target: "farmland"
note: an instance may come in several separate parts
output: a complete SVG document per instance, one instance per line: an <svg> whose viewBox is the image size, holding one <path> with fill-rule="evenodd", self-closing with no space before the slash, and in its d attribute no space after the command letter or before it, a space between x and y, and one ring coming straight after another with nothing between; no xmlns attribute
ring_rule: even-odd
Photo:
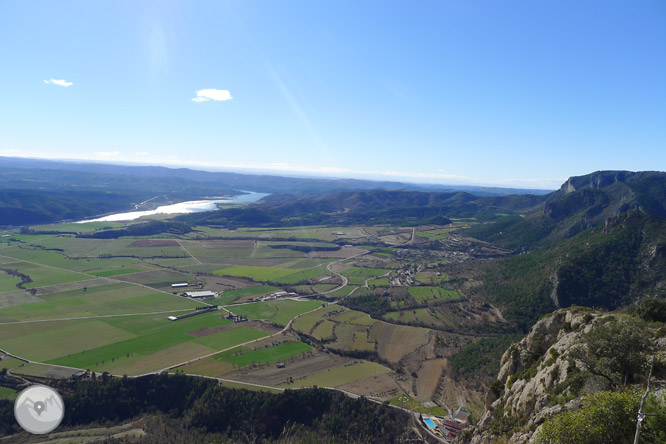
<svg viewBox="0 0 666 444"><path fill-rule="evenodd" d="M239 347L223 353L215 355L215 359L225 361L237 366L244 366L256 363L263 363L280 361L310 351L312 347L297 341L291 341L270 348L254 350L247 347Z"/></svg>
<svg viewBox="0 0 666 444"><path fill-rule="evenodd" d="M366 268L354 267L342 272L342 274L348 278L350 284L355 285L365 285L365 280L371 278L378 277L390 272L392 270L386 269Z"/></svg>
<svg viewBox="0 0 666 444"><path fill-rule="evenodd" d="M437 241L450 231L432 226L424 230L384 227L313 227L274 229L241 228L234 230L199 227L184 235L98 239L62 233L94 233L106 226L128 225L95 223L44 227L39 234L12 234L0 247L0 276L0 341L4 350L35 362L29 364L11 363L17 373L42 377L67 377L79 371L108 372L113 375L140 375L164 370L222 378L224 383L241 387L301 387L313 385L336 387L389 400L400 392L419 400L432 398L445 362L443 344L465 345L464 339L442 340L434 330L416 327L456 328L454 306L449 313L439 309L441 304L455 304L465 299L461 289L450 286L447 275L426 266L427 262L411 263L401 246L408 242ZM385 310L377 314L362 304L355 310L344 305L370 297L388 301ZM211 290L217 298L199 302L179 295L185 291ZM211 303L221 309L173 321L166 319L204 308ZM237 324L228 319L229 312L244 318ZM416 278L418 285L407 286L406 275ZM176 283L188 284L184 287L171 287Z"/></svg>
<svg viewBox="0 0 666 444"><path fill-rule="evenodd" d="M327 273L324 267L318 267L297 271L290 269L263 267L241 266L236 266L213 271L213 274L225 276L245 277L250 278L256 281L267 282L274 282L280 284L292 284L317 278Z"/></svg>
<svg viewBox="0 0 666 444"><path fill-rule="evenodd" d="M282 384L281 386L287 388L308 387L312 386L331 387L335 387L375 375L380 374L391 373L390 369L379 364L365 361L367 362L356 362L345 366L332 369L300 379L296 379L293 383Z"/></svg>
<svg viewBox="0 0 666 444"><path fill-rule="evenodd" d="M300 314L314 309L322 305L316 301L294 301L288 300L277 302L279 301L260 302L251 304L237 305L229 308L236 314L242 315L250 319L258 319L265 320L280 326L284 326L294 317Z"/></svg>

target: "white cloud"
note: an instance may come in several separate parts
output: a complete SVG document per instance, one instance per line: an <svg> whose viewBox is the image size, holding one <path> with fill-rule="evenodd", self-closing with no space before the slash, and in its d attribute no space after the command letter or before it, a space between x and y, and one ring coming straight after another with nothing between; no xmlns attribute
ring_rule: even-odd
<svg viewBox="0 0 666 444"><path fill-rule="evenodd" d="M99 152L97 152L93 153L98 157L107 158L114 158L119 156L120 154L120 152L116 151L103 151Z"/></svg>
<svg viewBox="0 0 666 444"><path fill-rule="evenodd" d="M143 151L141 152L135 152L134 154L137 156L147 156L150 154L147 152Z"/></svg>
<svg viewBox="0 0 666 444"><path fill-rule="evenodd" d="M232 100L231 94L228 90L210 89L204 89L196 91L197 96L191 100L198 103L214 100L212 101L223 101Z"/></svg>
<svg viewBox="0 0 666 444"><path fill-rule="evenodd" d="M56 79L51 79L49 80L44 80L44 83L48 84L52 84L65 87L69 87L70 86L74 84L72 82L68 82L63 79L60 80Z"/></svg>

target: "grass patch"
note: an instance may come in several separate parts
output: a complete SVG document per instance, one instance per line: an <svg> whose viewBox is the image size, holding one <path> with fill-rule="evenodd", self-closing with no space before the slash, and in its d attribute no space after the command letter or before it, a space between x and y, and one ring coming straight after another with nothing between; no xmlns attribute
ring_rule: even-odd
<svg viewBox="0 0 666 444"><path fill-rule="evenodd" d="M369 287L370 286L379 286L386 287L390 286L389 278L384 277L386 278L382 278L374 279L368 282Z"/></svg>
<svg viewBox="0 0 666 444"><path fill-rule="evenodd" d="M420 304L431 302L456 299L461 297L460 293L454 290L445 290L440 287L422 286L409 287L409 294Z"/></svg>

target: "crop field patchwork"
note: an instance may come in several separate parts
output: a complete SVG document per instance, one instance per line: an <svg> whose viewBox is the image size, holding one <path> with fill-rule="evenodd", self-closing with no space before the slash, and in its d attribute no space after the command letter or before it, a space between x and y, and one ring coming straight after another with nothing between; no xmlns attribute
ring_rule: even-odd
<svg viewBox="0 0 666 444"><path fill-rule="evenodd" d="M214 356L215 359L225 361L239 367L246 366L252 364L267 363L285 360L291 357L300 355L313 349L311 346L297 341L291 341L267 348L259 349L254 350L248 347L239 347Z"/></svg>
<svg viewBox="0 0 666 444"><path fill-rule="evenodd" d="M91 350L121 341L131 341L136 339L135 335L98 320L81 320L77 321L65 321L31 324L21 324L19 329L17 325L6 325L0 326L0 338L4 349L13 354L35 361L48 361L72 354L83 353L81 350ZM34 326L34 328L24 328L27 326Z"/></svg>
<svg viewBox="0 0 666 444"><path fill-rule="evenodd" d="M281 283L286 284L291 284L316 278L326 274L325 267L319 267L295 271L294 269L277 268L267 267L243 266L233 266L213 271L213 274L225 276L248 277L256 281Z"/></svg>
<svg viewBox="0 0 666 444"><path fill-rule="evenodd" d="M318 322L327 314L331 312L344 310L338 305L330 304L325 307L312 313L307 314L300 317L295 321L292 325L295 330L300 331L306 334L310 332L317 322Z"/></svg>
<svg viewBox="0 0 666 444"><path fill-rule="evenodd" d="M108 285L101 285L89 288L84 288L46 295L39 297L43 302L21 305L3 309L3 316L16 320L29 320L65 318L148 312L188 309L192 309L201 305L193 300L153 291L148 288L120 283Z"/></svg>
<svg viewBox="0 0 666 444"><path fill-rule="evenodd" d="M295 316L309 311L321 306L321 302L315 301L300 301L287 300L283 301L277 301L261 302L227 307L235 314L242 315L250 319L261 319L266 320L280 326L284 326Z"/></svg>
<svg viewBox="0 0 666 444"><path fill-rule="evenodd" d="M387 373L391 373L390 369L378 363L366 361L359 361L350 365L334 368L299 379L295 380L293 384L281 384L280 387L291 388L315 386L324 387L335 387L372 376Z"/></svg>
<svg viewBox="0 0 666 444"><path fill-rule="evenodd" d="M130 362L125 362L115 366L107 367L108 371L113 374L132 376L164 368L173 364L209 354L215 351L214 349L198 344L190 342L184 342L156 352L147 356L143 356Z"/></svg>
<svg viewBox="0 0 666 444"><path fill-rule="evenodd" d="M226 320L221 318L219 313L212 312L174 322L166 320L167 314L140 316L132 316L105 318L104 321L94 319L71 321L60 321L29 324L0 325L0 340L7 351L37 361L86 369L105 370L121 366L128 366L126 370L149 368L155 370L160 368L150 367L178 363L183 354L175 353L164 351L179 344L188 343L198 344L194 348L212 352L266 336L265 332L243 327L198 338L194 338L186 333L203 328L231 324ZM171 355L173 360L169 361Z"/></svg>
<svg viewBox="0 0 666 444"><path fill-rule="evenodd" d="M355 295L389 293L394 304L415 302L431 308L403 309L398 305L383 317L397 323L447 325L447 313L461 305L445 301L464 297L451 285L435 286L446 278L431 258L416 278L430 286L392 287L386 275L406 265L405 259L381 240L408 251L412 227L324 227L221 229L202 226L184 236L167 235L113 239L78 238L62 231L83 232L127 223L104 223L53 225L60 233L36 235L11 234L0 246L0 268L15 269L33 279L24 286L35 290L32 295L15 287L21 280L0 271L0 344L10 352L39 363L24 365L14 360L3 360L4 364L19 365L24 372L40 376L66 377L79 369L133 376L156 371L195 360L170 371L240 380L229 384L245 387L252 383L289 388L315 385L373 392L376 383L394 395L395 379L391 369L377 363L343 356L347 353L375 352L383 361L406 363L426 352L434 337L431 330L387 323L363 312L305 297L330 290L325 299L343 298L356 289ZM251 322L233 323L226 319L227 311L218 310L174 321L166 320L169 315L181 315L204 305L173 293L201 289L219 292L220 297L207 303L219 304L235 314L247 317ZM403 374L408 378L416 372L423 381L408 384L427 394L442 370L440 363L410 368ZM429 226L417 233L419 246L428 244L424 239L446 239L450 230ZM283 290L302 296L256 301L262 296ZM293 331L311 337L302 341L292 332L277 333L292 320ZM349 279L345 288L339 288L344 280L327 270L327 265ZM186 290L171 288L172 283L191 283ZM327 354L317 350L321 345L328 348ZM370 288L360 288L367 280ZM0 392L0 398L13 394Z"/></svg>
<svg viewBox="0 0 666 444"><path fill-rule="evenodd" d="M66 271L30 263L18 261L2 265L4 268L14 270L25 275L29 276L32 281L23 285L26 288L35 288L43 286L93 279L93 276Z"/></svg>

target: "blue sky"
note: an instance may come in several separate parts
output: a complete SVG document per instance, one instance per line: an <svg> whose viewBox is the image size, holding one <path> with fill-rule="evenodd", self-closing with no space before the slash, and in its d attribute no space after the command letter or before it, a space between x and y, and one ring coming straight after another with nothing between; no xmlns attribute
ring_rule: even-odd
<svg viewBox="0 0 666 444"><path fill-rule="evenodd" d="M666 3L662 0L620 1L283 1L173 2L162 0L138 2L2 1L0 7L0 155L131 162L240 170L255 169L282 174L304 174L423 182L553 188L568 177L603 169L666 170Z"/></svg>

